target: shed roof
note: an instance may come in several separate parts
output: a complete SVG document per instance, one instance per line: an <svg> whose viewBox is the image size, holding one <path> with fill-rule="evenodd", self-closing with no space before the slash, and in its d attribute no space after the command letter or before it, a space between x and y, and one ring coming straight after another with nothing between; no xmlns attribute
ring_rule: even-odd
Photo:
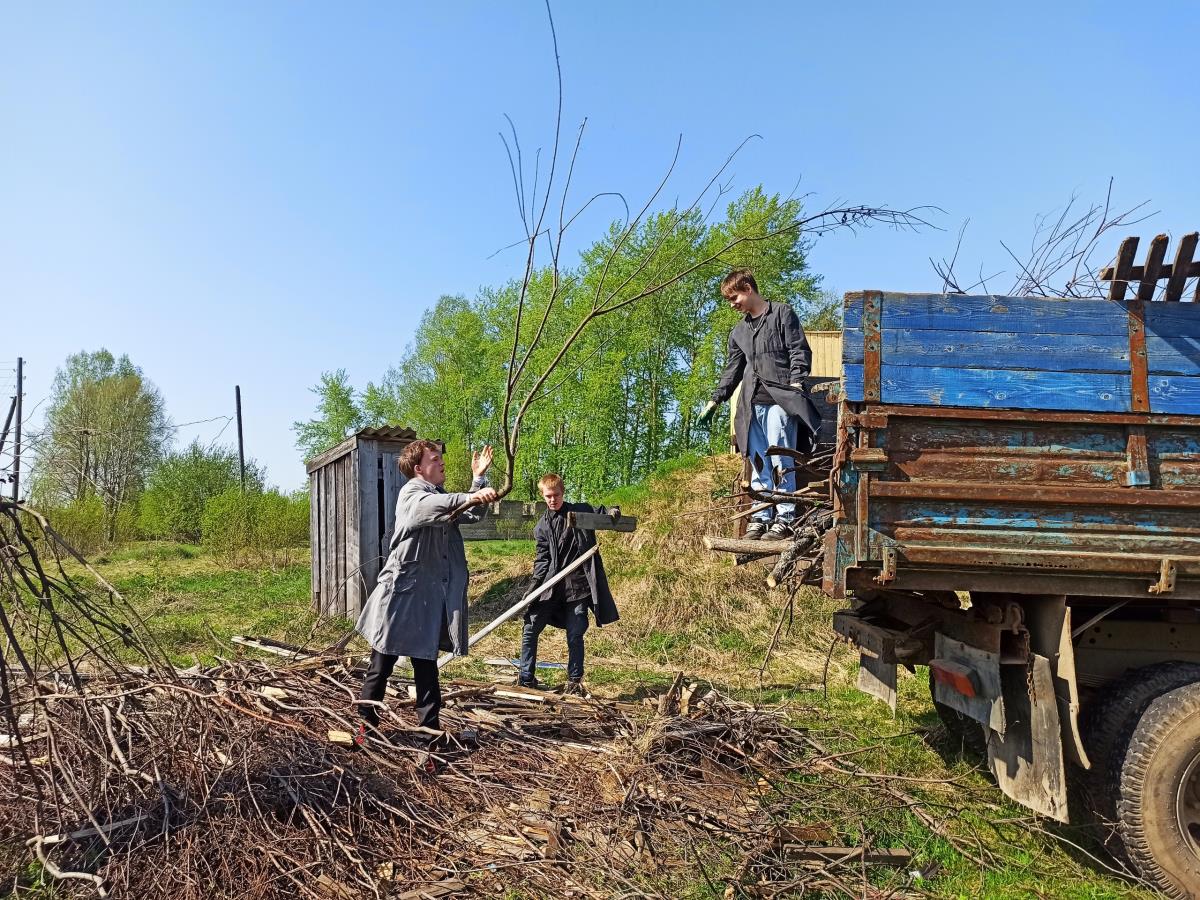
<svg viewBox="0 0 1200 900"><path fill-rule="evenodd" d="M310 474L314 471L340 458L355 448L362 440L391 442L407 444L417 438L416 432L410 428L399 426L386 426L361 429L336 446L313 457L306 461L306 472Z"/></svg>

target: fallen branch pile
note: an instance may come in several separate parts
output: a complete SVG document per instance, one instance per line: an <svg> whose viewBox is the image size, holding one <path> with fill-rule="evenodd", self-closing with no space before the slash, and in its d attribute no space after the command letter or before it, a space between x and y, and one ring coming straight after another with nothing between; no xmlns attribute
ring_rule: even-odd
<svg viewBox="0 0 1200 900"><path fill-rule="evenodd" d="M846 897L914 896L909 850L862 841L879 809L910 810L949 840L954 806L928 808L890 779L848 765L777 711L762 710L678 677L666 694L637 703L560 696L490 684L450 682L442 721L451 737L437 776L414 764L427 751L429 734L413 726L406 683L395 681L379 735L360 748L348 741L360 675L353 657L229 658L207 667L175 668L142 634L120 595L102 581L85 585L69 576L61 561L69 551L43 519L11 506L0 506L0 724L0 885L15 896L55 882L55 895L186 899L223 897L428 898L514 891L525 897L674 896L702 882L726 896L775 897L815 891ZM469 728L478 733L478 744L459 743ZM54 561L53 575L40 562L45 551Z"/></svg>

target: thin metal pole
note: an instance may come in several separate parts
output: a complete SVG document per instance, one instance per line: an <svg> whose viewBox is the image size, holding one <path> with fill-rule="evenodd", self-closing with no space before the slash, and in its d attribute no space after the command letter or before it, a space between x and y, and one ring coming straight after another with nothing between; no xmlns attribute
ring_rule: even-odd
<svg viewBox="0 0 1200 900"><path fill-rule="evenodd" d="M18 357L17 364L15 410L15 429L12 498L15 501L19 500L20 467L22 445L22 408L23 386L23 358Z"/></svg>
<svg viewBox="0 0 1200 900"><path fill-rule="evenodd" d="M240 386L235 386L236 413L237 421L239 465L242 491L244 494L246 486L243 435L243 425Z"/></svg>

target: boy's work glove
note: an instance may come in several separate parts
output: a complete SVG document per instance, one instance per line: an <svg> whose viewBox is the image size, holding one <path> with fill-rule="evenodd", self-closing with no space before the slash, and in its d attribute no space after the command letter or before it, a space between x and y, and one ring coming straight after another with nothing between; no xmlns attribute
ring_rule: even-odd
<svg viewBox="0 0 1200 900"><path fill-rule="evenodd" d="M717 403L710 401L702 411L697 420L699 425L706 427L710 425L717 409Z"/></svg>

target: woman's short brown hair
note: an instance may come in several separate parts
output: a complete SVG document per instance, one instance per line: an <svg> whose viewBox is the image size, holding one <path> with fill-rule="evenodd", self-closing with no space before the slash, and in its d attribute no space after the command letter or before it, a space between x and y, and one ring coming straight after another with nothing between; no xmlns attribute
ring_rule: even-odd
<svg viewBox="0 0 1200 900"><path fill-rule="evenodd" d="M750 269L746 268L739 268L729 272L721 281L721 291L724 296L729 292L740 290L747 286L754 294L758 292L757 283Z"/></svg>
<svg viewBox="0 0 1200 900"><path fill-rule="evenodd" d="M426 451L431 451L439 453L443 452L441 445L431 440L420 439L412 442L403 449L398 458L398 467L401 473L407 478L415 477L415 469L421 462Z"/></svg>

